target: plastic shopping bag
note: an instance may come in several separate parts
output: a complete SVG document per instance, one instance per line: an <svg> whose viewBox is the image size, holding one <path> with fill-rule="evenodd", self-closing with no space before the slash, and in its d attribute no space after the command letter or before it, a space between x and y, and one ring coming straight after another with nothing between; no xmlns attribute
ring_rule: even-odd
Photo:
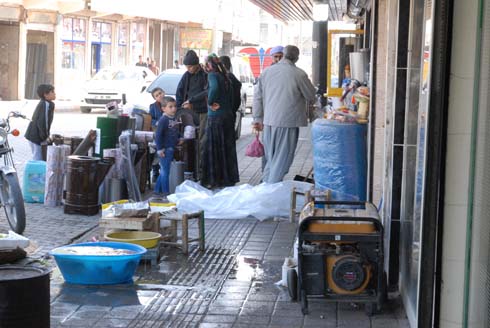
<svg viewBox="0 0 490 328"><path fill-rule="evenodd" d="M251 157L262 157L264 154L264 147L260 141L259 138L259 134L257 134L255 139L252 142L252 143L247 146L246 150L245 155Z"/></svg>

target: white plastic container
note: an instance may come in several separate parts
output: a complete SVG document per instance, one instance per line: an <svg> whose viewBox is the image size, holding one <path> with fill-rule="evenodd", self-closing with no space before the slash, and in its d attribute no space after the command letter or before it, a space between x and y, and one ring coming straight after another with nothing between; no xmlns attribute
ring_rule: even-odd
<svg viewBox="0 0 490 328"><path fill-rule="evenodd" d="M17 248L17 247L21 248L25 248L28 247L30 242L28 238L22 236L12 231L9 231L8 234L0 234L0 250L13 249Z"/></svg>
<svg viewBox="0 0 490 328"><path fill-rule="evenodd" d="M284 262L282 266L282 279L281 281L283 286L287 287L287 274L290 269L295 269L295 271L297 266L297 262L294 258L290 257L286 257Z"/></svg>
<svg viewBox="0 0 490 328"><path fill-rule="evenodd" d="M183 135L184 139L195 139L196 137L195 127L191 126L192 125L188 125L186 126L185 126Z"/></svg>

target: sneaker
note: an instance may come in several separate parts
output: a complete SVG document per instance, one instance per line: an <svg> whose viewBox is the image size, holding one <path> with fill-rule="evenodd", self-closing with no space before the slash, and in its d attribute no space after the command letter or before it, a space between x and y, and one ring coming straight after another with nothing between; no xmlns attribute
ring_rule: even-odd
<svg viewBox="0 0 490 328"><path fill-rule="evenodd" d="M166 200L166 195L165 193L153 192L152 196L149 198L153 201L161 201Z"/></svg>

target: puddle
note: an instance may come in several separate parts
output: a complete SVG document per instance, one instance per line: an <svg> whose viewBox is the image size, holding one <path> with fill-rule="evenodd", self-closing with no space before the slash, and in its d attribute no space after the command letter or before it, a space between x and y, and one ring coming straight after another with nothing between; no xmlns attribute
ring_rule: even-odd
<svg viewBox="0 0 490 328"><path fill-rule="evenodd" d="M137 290L134 285L130 284L126 285L96 286L78 285L63 283L56 287L57 294L55 300L55 301L59 302L76 304L81 305L108 306L112 307L130 305L144 305L148 303L150 299L149 295Z"/></svg>
<svg viewBox="0 0 490 328"><path fill-rule="evenodd" d="M235 266L230 275L230 279L235 279L239 281L249 281L260 280L263 278L264 272L262 266L262 261L255 258L251 258L242 256L237 256L237 260Z"/></svg>
<svg viewBox="0 0 490 328"><path fill-rule="evenodd" d="M188 257L184 255L174 248L162 248L162 255L157 265L151 265L151 261L141 261L139 266L136 271L135 276L135 280L137 284L149 284L166 285L178 270L180 270L188 265L189 261Z"/></svg>

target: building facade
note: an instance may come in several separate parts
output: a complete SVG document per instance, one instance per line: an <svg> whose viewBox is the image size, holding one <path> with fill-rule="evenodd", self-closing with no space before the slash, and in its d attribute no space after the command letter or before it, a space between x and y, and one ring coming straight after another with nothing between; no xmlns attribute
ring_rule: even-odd
<svg viewBox="0 0 490 328"><path fill-rule="evenodd" d="M249 12L258 9L245 0L237 3L226 1L219 2L213 1L183 0L179 3L169 2L156 2L147 0L122 2L114 0L64 0L60 1L48 0L11 0L0 2L0 98L4 100L30 99L37 98L35 87L41 83L51 83L55 85L59 99L77 99L84 82L103 67L135 64L141 54L145 61L149 58L155 60L157 66L162 70L173 67L176 59L182 64L182 59L188 49L194 49L204 56L212 52L229 55L235 42L232 33L234 26L234 17L239 15L244 7ZM202 8L209 10L205 13L198 10L182 10L182 8ZM236 38L241 38L247 34L242 33ZM225 21L218 17L229 17Z"/></svg>

